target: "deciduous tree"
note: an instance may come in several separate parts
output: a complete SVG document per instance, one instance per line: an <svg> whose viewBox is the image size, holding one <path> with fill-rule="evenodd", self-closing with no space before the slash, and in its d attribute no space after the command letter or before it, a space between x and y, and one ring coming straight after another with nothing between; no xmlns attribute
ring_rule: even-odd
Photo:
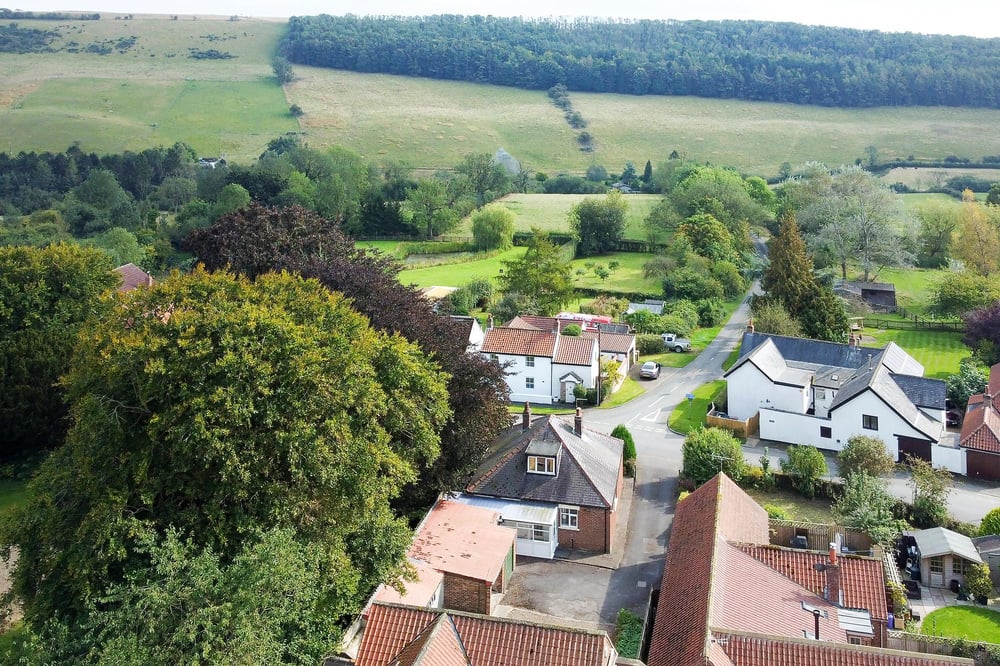
<svg viewBox="0 0 1000 666"><path fill-rule="evenodd" d="M746 466L740 441L730 431L712 427L707 428L699 428L687 435L682 446L683 463L682 476L689 479L700 485L722 471L738 483L742 477Z"/></svg>
<svg viewBox="0 0 1000 666"><path fill-rule="evenodd" d="M65 244L58 244L44 248L0 246L0 433L0 457L7 457L16 452L52 448L62 443L67 428L63 389L58 380L68 370L78 332L88 318L101 316L111 302L101 296L115 287L121 279L112 270L113 264L105 253L97 249Z"/></svg>
<svg viewBox="0 0 1000 666"><path fill-rule="evenodd" d="M894 462L887 450L884 442L880 438L861 435L854 435L849 438L846 446L837 455L838 468L840 476L845 479L852 474L862 473L878 478L890 473L894 468Z"/></svg>
<svg viewBox="0 0 1000 666"><path fill-rule="evenodd" d="M926 528L944 525L948 518L947 500L952 484L952 475L947 469L939 467L935 468L930 462L911 456L907 456L906 461L910 469L911 477L909 484L913 490L913 521L917 526Z"/></svg>
<svg viewBox="0 0 1000 666"><path fill-rule="evenodd" d="M971 311L962 316L965 324L965 334L962 341L975 351L981 362L989 367L1000 362L1000 299L989 306Z"/></svg>
<svg viewBox="0 0 1000 666"><path fill-rule="evenodd" d="M595 198L587 198L573 207L569 214L570 226L578 237L577 256L589 256L606 253L614 250L624 234L628 205L620 191L610 191L603 200Z"/></svg>
<svg viewBox="0 0 1000 666"><path fill-rule="evenodd" d="M816 484L828 471L826 461L822 453L817 448L810 446L800 446L790 445L786 451L786 458L781 459L781 470L791 478L793 487L807 497L812 498L815 494Z"/></svg>
<svg viewBox="0 0 1000 666"><path fill-rule="evenodd" d="M505 250L511 248L514 230L514 215L507 207L498 203L489 205L473 214L472 221L472 231L477 249L482 250Z"/></svg>
<svg viewBox="0 0 1000 666"><path fill-rule="evenodd" d="M834 502L833 511L844 525L862 530L870 536L874 543L887 547L893 544L905 526L905 522L897 518L897 514L899 502L887 492L883 481L862 471L847 476L841 493Z"/></svg>
<svg viewBox="0 0 1000 666"><path fill-rule="evenodd" d="M540 314L549 316L556 313L571 300L574 290L569 263L564 259L562 249L551 241L548 236L537 229L533 229L533 234L526 253L520 260L505 261L503 271L498 280L502 291L509 293L520 294L529 298L537 305Z"/></svg>

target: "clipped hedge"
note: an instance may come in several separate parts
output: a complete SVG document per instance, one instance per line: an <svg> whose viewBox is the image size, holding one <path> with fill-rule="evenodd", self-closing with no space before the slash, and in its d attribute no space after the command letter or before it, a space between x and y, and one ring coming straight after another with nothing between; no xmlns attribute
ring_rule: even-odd
<svg viewBox="0 0 1000 666"><path fill-rule="evenodd" d="M616 621L615 638L615 647L621 657L634 659L638 658L643 629L643 619L626 609L621 609L618 613Z"/></svg>

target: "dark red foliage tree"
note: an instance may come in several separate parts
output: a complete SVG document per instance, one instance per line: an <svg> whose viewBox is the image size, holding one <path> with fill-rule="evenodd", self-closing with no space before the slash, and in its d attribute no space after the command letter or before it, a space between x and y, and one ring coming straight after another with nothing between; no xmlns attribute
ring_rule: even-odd
<svg viewBox="0 0 1000 666"><path fill-rule="evenodd" d="M965 324L965 334L962 341L974 350L984 364L991 366L1000 362L1000 301L996 301L991 306L973 310L964 314L962 318Z"/></svg>

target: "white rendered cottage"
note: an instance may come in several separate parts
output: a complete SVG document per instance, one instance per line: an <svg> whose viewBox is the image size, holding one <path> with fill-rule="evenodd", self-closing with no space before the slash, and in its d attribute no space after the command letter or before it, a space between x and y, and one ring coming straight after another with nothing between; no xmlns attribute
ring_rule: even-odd
<svg viewBox="0 0 1000 666"><path fill-rule="evenodd" d="M743 420L759 413L760 439L814 446L821 449L840 451L852 435L862 434L880 438L886 443L888 453L898 460L908 454L964 475L965 459L955 437L945 432L945 403L946 387L943 381L923 377L924 367L893 342L883 349L750 332L744 334L740 357L727 374L727 411L732 418Z"/></svg>

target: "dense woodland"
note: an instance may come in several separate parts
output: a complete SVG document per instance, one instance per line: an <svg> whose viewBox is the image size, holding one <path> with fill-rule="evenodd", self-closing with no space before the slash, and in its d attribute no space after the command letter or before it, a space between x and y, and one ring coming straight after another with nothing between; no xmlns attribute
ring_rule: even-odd
<svg viewBox="0 0 1000 666"><path fill-rule="evenodd" d="M487 83L542 90L561 83L572 91L630 94L687 95L844 107L935 105L997 108L1000 102L1000 40L871 31L760 21L613 21L586 19L548 20L450 15L416 18L319 15L292 18L281 51L294 63L350 70Z"/></svg>

